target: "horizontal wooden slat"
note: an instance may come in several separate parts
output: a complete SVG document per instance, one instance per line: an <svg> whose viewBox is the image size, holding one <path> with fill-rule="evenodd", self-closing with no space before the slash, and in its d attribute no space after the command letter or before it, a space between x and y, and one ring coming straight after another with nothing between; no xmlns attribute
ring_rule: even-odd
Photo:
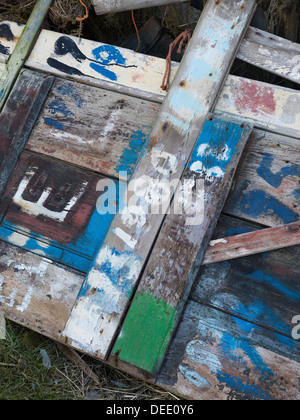
<svg viewBox="0 0 300 420"><path fill-rule="evenodd" d="M0 241L0 309L6 317L22 325L34 330L55 340L61 340L61 332L63 328L83 280L83 276L64 267L55 264L49 260Z"/></svg>
<svg viewBox="0 0 300 420"><path fill-rule="evenodd" d="M113 13L117 13L122 12L128 10L132 10L145 8L152 7L174 3L182 3L187 0L128 0L124 1L114 0L106 0L105 2L101 0L92 0L92 4L94 5L95 11L98 15Z"/></svg>
<svg viewBox="0 0 300 420"><path fill-rule="evenodd" d="M237 57L242 60L255 66L297 83L300 83L300 45L298 44L277 36L255 28L249 28L249 29L238 53Z"/></svg>
<svg viewBox="0 0 300 420"><path fill-rule="evenodd" d="M202 267L195 283L194 290L191 296L192 299L261 326L290 337L292 333L291 322L294 316L300 314L300 286L299 282L300 270L300 246L292 247L209 265ZM215 238L232 236L236 234L250 233L258 229L255 225L237 220L230 217L222 217L215 233Z"/></svg>
<svg viewBox="0 0 300 420"><path fill-rule="evenodd" d="M63 250L74 254L73 259L76 263L75 267L81 271L85 271L97 252L115 215L113 214L100 215L97 210L97 202L105 190L97 191L98 183L104 181L103 177L96 174L41 155L24 152L7 186L6 193L1 204L3 213L5 212L3 223L0 229L0 238L38 254L44 255L57 261L61 259L71 266L71 259L69 254L63 255ZM81 267L80 258L88 261L82 261L83 267ZM76 262L76 254L80 256Z"/></svg>
<svg viewBox="0 0 300 420"><path fill-rule="evenodd" d="M140 99L62 79L55 79L54 85L48 97L27 145L27 149L43 154L110 176L118 178L121 171L126 172L129 179L147 143L153 125L159 111L159 105Z"/></svg>
<svg viewBox="0 0 300 420"><path fill-rule="evenodd" d="M300 396L298 383L300 375L300 352L299 343L289 338L279 335L250 323L191 301L188 305L184 316L175 338L169 350L163 367L157 379L157 383L186 397L198 400L298 400Z"/></svg>
<svg viewBox="0 0 300 420"><path fill-rule="evenodd" d="M31 68L62 76L74 78L83 82L118 91L151 100L162 102L166 93L160 89L166 66L165 60L136 53L132 51L91 41L63 35L48 31L42 31L38 41L26 64ZM299 124L300 120L300 92L259 82L233 76L229 76L224 89L216 106L216 111L238 117L247 117L251 123L269 130L299 138L300 134ZM178 63L172 63L171 79L174 80L178 67ZM290 61L295 61L296 70L299 63L295 55L290 51ZM286 41L275 38L279 48ZM256 34L255 37L256 49L263 48L258 42ZM268 71L270 66L266 60L263 67ZM254 37L251 34L256 33L254 28L246 39ZM261 38L266 39L268 34L263 33ZM292 51L298 47L293 45Z"/></svg>
<svg viewBox="0 0 300 420"><path fill-rule="evenodd" d="M203 265L226 261L237 258L249 256L261 253L285 248L297 245L300 245L300 222L269 229L263 229L258 231L215 240L210 242L210 245L203 261Z"/></svg>
<svg viewBox="0 0 300 420"><path fill-rule="evenodd" d="M299 221L300 217L299 183L300 169L299 161L300 145L299 140L266 132L259 130L255 130L249 140L236 175L235 183L224 209L225 213L241 218L255 222L268 227L274 227Z"/></svg>

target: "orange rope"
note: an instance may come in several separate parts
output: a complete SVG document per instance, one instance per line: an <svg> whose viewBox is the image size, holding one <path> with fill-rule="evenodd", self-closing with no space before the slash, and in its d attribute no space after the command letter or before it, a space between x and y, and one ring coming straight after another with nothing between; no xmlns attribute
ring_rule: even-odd
<svg viewBox="0 0 300 420"><path fill-rule="evenodd" d="M170 44L169 51L169 53L166 59L167 62L166 67L166 71L163 80L162 84L161 89L165 91L168 91L170 87L170 80L172 65L172 54L179 43L179 45L177 53L181 55L184 44L188 45L191 39L192 33L191 29L187 29L187 30L177 37L174 42Z"/></svg>
<svg viewBox="0 0 300 420"><path fill-rule="evenodd" d="M87 6L83 2L82 0L79 0L83 7L84 5L85 9L86 12L83 18L78 18L77 16L76 21L81 22L88 18L89 16L89 14Z"/></svg>
<svg viewBox="0 0 300 420"><path fill-rule="evenodd" d="M134 51L137 52L138 52L140 48L141 44L141 42L138 28L136 24L134 15L134 11L133 10L131 11L132 19L133 23L135 28L138 40L138 46L136 50Z"/></svg>

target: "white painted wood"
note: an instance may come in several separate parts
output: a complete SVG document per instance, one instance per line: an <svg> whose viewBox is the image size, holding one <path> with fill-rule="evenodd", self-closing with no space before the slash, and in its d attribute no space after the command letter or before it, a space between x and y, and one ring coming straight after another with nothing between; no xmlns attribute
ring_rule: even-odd
<svg viewBox="0 0 300 420"><path fill-rule="evenodd" d="M129 301L130 296L138 281L145 263L165 216L162 212L156 213L149 208L149 194L153 196L149 184L145 187L148 180L156 182L167 181L174 184L174 191L178 185L205 121L217 98L255 9L255 1L247 1L225 0L220 4L210 0L201 17L170 91L163 105L149 140L149 144L133 175L131 183L132 193L142 181L147 193L142 196L142 203L135 204L134 212L130 206L126 207L127 214L117 214L108 232L104 243L100 250L93 267L86 279L63 334L69 339L69 344L86 352L95 354L104 359L108 354ZM132 201L134 194L129 194L128 199Z"/></svg>
<svg viewBox="0 0 300 420"><path fill-rule="evenodd" d="M259 68L270 71L270 72L297 83L300 83L300 45L298 44L277 36L255 28L249 28L249 29L237 55L238 58Z"/></svg>
<svg viewBox="0 0 300 420"><path fill-rule="evenodd" d="M104 0L106 1L100 0L92 0L92 3L95 9L95 11L98 15L105 14L121 12L125 11L151 7L170 4L173 3L182 3L187 0Z"/></svg>
<svg viewBox="0 0 300 420"><path fill-rule="evenodd" d="M0 63L6 63L14 50L18 40L23 32L24 25L20 25L16 23L7 21L0 22ZM11 31L12 36L13 37L9 36Z"/></svg>

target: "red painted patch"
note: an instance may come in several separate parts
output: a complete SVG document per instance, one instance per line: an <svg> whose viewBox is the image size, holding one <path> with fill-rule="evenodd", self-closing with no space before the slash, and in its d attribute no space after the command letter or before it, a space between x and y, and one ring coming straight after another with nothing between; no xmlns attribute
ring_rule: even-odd
<svg viewBox="0 0 300 420"><path fill-rule="evenodd" d="M244 81L242 78L239 87L235 88L235 105L241 115L245 112L250 112L256 115L270 115L275 113L276 109L276 102L274 96L274 92L272 87L263 86L259 86L255 81Z"/></svg>

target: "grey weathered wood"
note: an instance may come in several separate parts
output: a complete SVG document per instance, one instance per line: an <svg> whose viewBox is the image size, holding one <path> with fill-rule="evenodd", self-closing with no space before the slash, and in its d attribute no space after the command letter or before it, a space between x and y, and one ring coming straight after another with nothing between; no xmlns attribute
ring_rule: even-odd
<svg viewBox="0 0 300 420"><path fill-rule="evenodd" d="M210 244L203 261L203 265L226 261L237 258L244 257L293 246L300 245L300 227L299 222L273 228L260 230L260 231L233 236L231 237L218 239L210 242Z"/></svg>
<svg viewBox="0 0 300 420"><path fill-rule="evenodd" d="M123 12L123 11L139 9L158 6L163 5L174 3L182 3L187 0L125 0L108 0L104 1L100 0L92 0L92 4L94 5L95 10L98 15L113 13Z"/></svg>
<svg viewBox="0 0 300 420"><path fill-rule="evenodd" d="M190 155L196 143L200 132L226 78L234 57L255 9L255 0L244 3L228 0L218 3L211 0L203 13L168 96L163 104L160 114L152 132L147 150L134 172L132 185L146 178L158 181L165 179L178 184ZM110 228L104 243L80 293L64 332L70 344L104 358L109 351L128 303L129 298L138 280L164 218L163 214L146 214L139 216L129 213L129 219L119 214L115 218ZM144 202L145 207L140 206L139 211L148 212L150 205ZM95 290L94 295L88 292Z"/></svg>
<svg viewBox="0 0 300 420"><path fill-rule="evenodd" d="M56 340L62 341L61 332L68 317L74 301L83 281L83 276L62 266L57 265L49 260L0 241L0 310L4 313L6 317L26 327L28 327Z"/></svg>
<svg viewBox="0 0 300 420"><path fill-rule="evenodd" d="M159 111L159 105L140 99L62 79L56 79L27 145L29 150L62 160L94 171L118 178L121 170L126 171L131 175L137 160L141 155L149 137L153 125Z"/></svg>
<svg viewBox="0 0 300 420"><path fill-rule="evenodd" d="M238 58L248 63L260 68L297 83L300 83L300 45L277 36L255 28L249 28L249 29L241 46L237 55Z"/></svg>

